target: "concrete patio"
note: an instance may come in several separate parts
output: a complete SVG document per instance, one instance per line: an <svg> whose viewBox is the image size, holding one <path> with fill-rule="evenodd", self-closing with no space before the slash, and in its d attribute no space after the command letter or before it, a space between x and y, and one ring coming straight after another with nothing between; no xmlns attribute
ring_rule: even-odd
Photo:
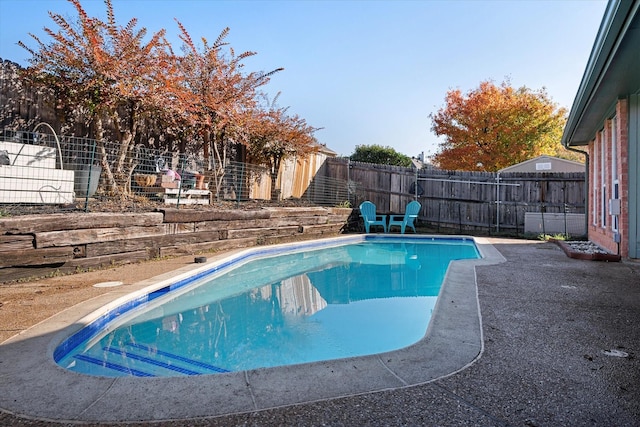
<svg viewBox="0 0 640 427"><path fill-rule="evenodd" d="M361 389L328 399L320 391L306 403L280 406L275 392L270 409L256 410L239 409L239 413L208 417L202 407L214 406L220 402L199 400L198 395L209 387L221 387L205 378L172 389L176 396L143 393L134 397L141 414L149 407L148 417L137 418L144 425L182 426L187 425L371 425L578 426L634 426L640 424L640 363L636 357L640 348L640 264L632 262L610 263L570 259L556 244L536 241L488 239L507 262L475 267L480 316L480 346L471 350L471 362L431 380L411 382L370 392ZM17 426L74 425L105 425L124 420L118 416L119 407L102 407L100 397L84 410L87 415L109 410L102 423L96 418L88 422L81 417L70 418L60 417L60 423L38 415L43 407L57 405L76 395L63 389L57 394L29 403L28 398L38 394L30 383L14 383L25 402L10 402L4 390L0 408L17 411L0 413L0 424ZM200 402L191 415L155 417L153 411L174 405L187 395ZM0 363L3 384L15 380L9 373L13 367L2 366L12 349L5 343L0 348ZM365 368L359 374L369 381L382 383L386 373ZM447 349L442 360L455 360L458 353L469 354L468 348ZM230 401L241 398L230 393L226 395ZM349 382L349 378L333 378L337 382ZM24 352L25 366L32 355ZM118 393L116 384L107 393ZM167 410L167 415L181 412ZM417 379L423 373L413 372Z"/></svg>

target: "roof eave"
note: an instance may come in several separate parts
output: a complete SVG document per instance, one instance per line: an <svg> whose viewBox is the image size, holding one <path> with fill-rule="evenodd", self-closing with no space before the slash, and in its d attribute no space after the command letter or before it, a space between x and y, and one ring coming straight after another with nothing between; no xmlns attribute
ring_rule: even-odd
<svg viewBox="0 0 640 427"><path fill-rule="evenodd" d="M623 40L627 46L636 45L640 38L638 31L630 32L632 41L625 41L625 37L630 26L640 7L640 0L610 0L608 4L591 52L585 71L567 121L561 141L564 147L587 145L594 132L593 126L597 126L589 116L596 112L601 112L609 107L619 95L618 91L624 91L629 86L637 85L637 81L627 78L621 80L622 84L615 87L616 93L601 88L606 78L618 82L617 75L621 73L629 73L625 67L612 67L614 60L620 60L620 56L627 59L629 48L619 50ZM632 58L627 61L636 66L637 62Z"/></svg>

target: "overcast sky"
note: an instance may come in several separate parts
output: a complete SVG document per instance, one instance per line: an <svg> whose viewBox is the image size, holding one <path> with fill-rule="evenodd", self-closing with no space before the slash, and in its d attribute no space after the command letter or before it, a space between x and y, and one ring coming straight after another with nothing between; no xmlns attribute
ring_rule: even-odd
<svg viewBox="0 0 640 427"><path fill-rule="evenodd" d="M138 28L146 27L151 33L165 27L174 46L179 52L178 30L174 17L182 22L195 40L204 37L212 43L226 26L231 29L227 41L236 52L253 51L258 54L245 62L247 71L269 71L282 66L286 70L275 75L265 90L272 96L281 92L278 104L305 118L310 125L323 129L315 133L318 140L341 155L352 155L356 145L378 144L392 147L405 155L434 154L439 141L431 131L430 115L443 107L446 92L451 89L472 90L483 80L492 80L499 85L507 77L515 87L526 86L533 90L544 88L559 106L570 108L582 77L606 4L603 0L401 1L293 1L113 0L116 19L123 26L133 17L138 18ZM27 66L28 52L15 44L20 40L31 46L37 46L27 33L33 33L48 41L42 29L46 26L58 29L46 12L51 11L75 18L74 8L65 0L0 0L0 58ZM107 18L103 0L83 0L82 4L90 15Z"/></svg>

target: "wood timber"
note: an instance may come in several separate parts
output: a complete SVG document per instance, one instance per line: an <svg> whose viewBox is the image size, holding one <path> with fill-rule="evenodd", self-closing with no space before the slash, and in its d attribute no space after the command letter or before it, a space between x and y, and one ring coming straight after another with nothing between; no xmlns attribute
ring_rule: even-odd
<svg viewBox="0 0 640 427"><path fill-rule="evenodd" d="M111 241L104 241L86 244L86 257L92 257L123 252L127 252L139 250L157 250L159 248L178 245L186 245L195 244L201 242L213 242L219 240L220 234L217 230L210 232L203 232L174 235L166 235L126 239Z"/></svg>
<svg viewBox="0 0 640 427"><path fill-rule="evenodd" d="M3 253L0 257L0 268L12 267L17 265L24 266L45 265L58 264L67 262L73 259L73 247L68 247L40 249L18 250L8 253Z"/></svg>
<svg viewBox="0 0 640 427"><path fill-rule="evenodd" d="M134 226L128 227L96 228L74 230L70 230L46 232L36 233L36 247L41 248L55 246L60 246L86 244L99 241L110 241L159 236L167 234L165 225L156 225L147 227Z"/></svg>
<svg viewBox="0 0 640 427"><path fill-rule="evenodd" d="M0 283L31 277L38 277L56 271L66 273L73 272L80 268L93 268L140 261L160 257L200 253L303 240L339 234L353 213L351 208L294 207L249 210L198 210L166 208L158 212L140 213L83 213L23 216L0 218Z"/></svg>
<svg viewBox="0 0 640 427"><path fill-rule="evenodd" d="M197 210L173 209L163 209L165 223L178 222L176 223L189 222L214 221L225 220L238 220L261 219L270 219L270 213L266 210L253 210L249 211L237 210L205 210L201 211Z"/></svg>
<svg viewBox="0 0 640 427"><path fill-rule="evenodd" d="M31 235L6 235L4 236L0 236L0 252L10 252L14 251L27 249L31 249L35 248L34 241L34 237Z"/></svg>
<svg viewBox="0 0 640 427"><path fill-rule="evenodd" d="M0 234L21 234L41 232L95 228L116 227L145 226L157 225L163 223L163 213L70 213L68 214L29 215L7 218L0 218Z"/></svg>
<svg viewBox="0 0 640 427"><path fill-rule="evenodd" d="M228 233L228 238L231 239L249 237L254 237L258 238L262 237L269 236L295 235L299 233L299 226L288 226L286 227L281 227L269 229L259 228L253 229L231 230Z"/></svg>
<svg viewBox="0 0 640 427"><path fill-rule="evenodd" d="M279 217L289 217L287 216L295 217L299 215L302 209L306 215L321 215L325 216L327 213L327 208L317 207L294 208L288 207L269 207L263 209L267 210L270 214L270 218Z"/></svg>
<svg viewBox="0 0 640 427"><path fill-rule="evenodd" d="M169 246L160 248L159 257L178 256L205 252L210 251L219 251L235 249L255 246L255 238L243 238L245 239L224 240L176 246Z"/></svg>

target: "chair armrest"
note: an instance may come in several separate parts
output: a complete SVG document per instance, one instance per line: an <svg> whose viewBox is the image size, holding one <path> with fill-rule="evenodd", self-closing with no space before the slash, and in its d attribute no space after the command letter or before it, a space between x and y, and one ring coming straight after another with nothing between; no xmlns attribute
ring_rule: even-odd
<svg viewBox="0 0 640 427"><path fill-rule="evenodd" d="M387 215L376 215L376 220L379 220L377 219L384 221L386 221Z"/></svg>

